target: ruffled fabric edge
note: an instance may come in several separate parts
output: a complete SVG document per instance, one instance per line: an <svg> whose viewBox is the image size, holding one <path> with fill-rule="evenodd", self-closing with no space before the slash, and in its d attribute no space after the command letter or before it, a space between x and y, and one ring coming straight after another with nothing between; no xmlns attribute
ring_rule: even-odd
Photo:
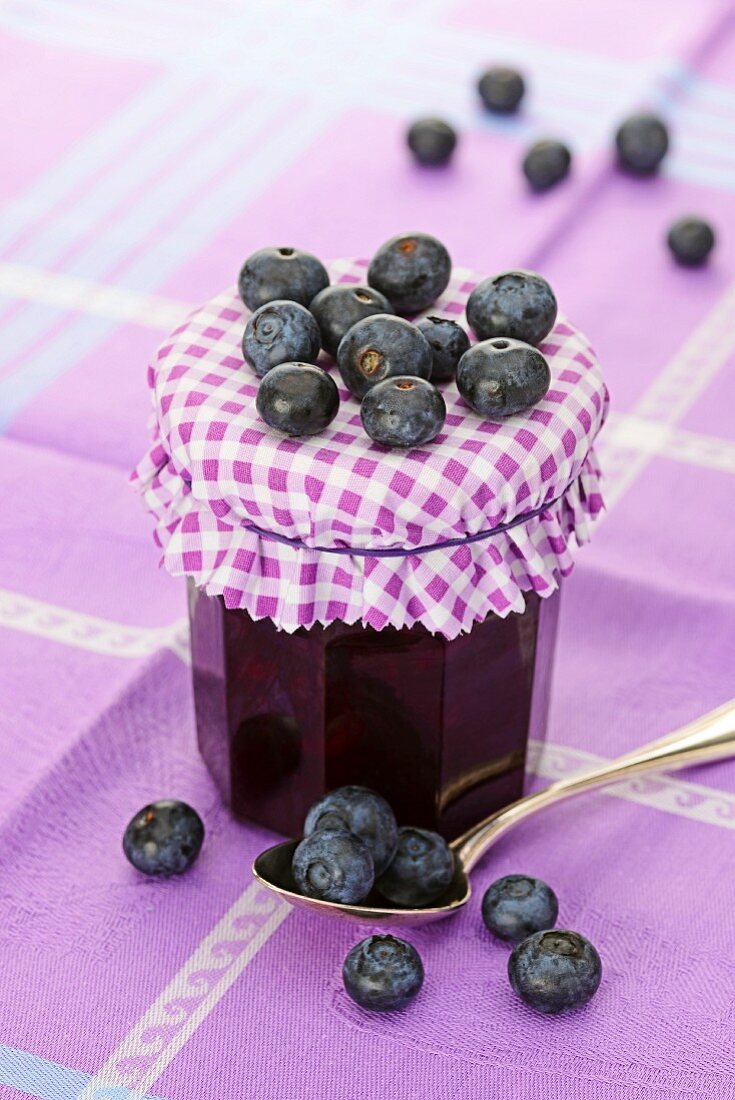
<svg viewBox="0 0 735 1100"><path fill-rule="evenodd" d="M482 541L405 557L379 558L329 554L278 543L254 531L224 524L193 498L186 482L174 471L159 438L133 475L133 482L156 521L155 538L162 551L161 563L172 576L188 576L209 595L223 597L226 607L244 609L255 619L267 617L288 633L317 624L325 626L337 620L383 629L387 624L399 628L421 623L426 629L450 640L493 613L501 617L525 609L525 592L533 591L546 598L573 569L573 549L589 540L592 524L604 507L600 484L601 472L593 449L589 452L579 474L560 501L530 521Z"/></svg>

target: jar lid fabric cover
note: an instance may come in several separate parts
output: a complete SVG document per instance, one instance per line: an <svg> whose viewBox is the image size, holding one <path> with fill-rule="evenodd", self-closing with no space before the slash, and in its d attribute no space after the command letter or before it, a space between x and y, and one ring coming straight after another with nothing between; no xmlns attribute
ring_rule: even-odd
<svg viewBox="0 0 735 1100"><path fill-rule="evenodd" d="M210 595L221 595L229 608L245 608L253 618L269 617L284 631L335 621L401 628L418 623L451 639L489 615L523 611L526 590L549 596L572 567L572 550L589 538L591 523L603 508L599 469L592 445L608 411L608 396L599 363L587 339L561 315L540 349L549 361L553 381L545 398L530 411L497 423L483 420L463 403L453 383L442 385L448 413L443 433L432 443L412 450L389 450L372 442L361 427L358 403L340 383L341 408L334 422L320 435L292 440L267 428L254 407L258 380L242 359L241 342L248 311L232 288L199 307L161 346L148 374L154 405L153 443L132 477L156 523L155 536L170 574L189 576ZM449 287L427 314L462 321L467 297L482 276L455 267ZM367 260L332 263L332 282L365 284ZM484 533L516 521L514 527L486 537ZM325 357L322 361L340 384L336 367Z"/></svg>

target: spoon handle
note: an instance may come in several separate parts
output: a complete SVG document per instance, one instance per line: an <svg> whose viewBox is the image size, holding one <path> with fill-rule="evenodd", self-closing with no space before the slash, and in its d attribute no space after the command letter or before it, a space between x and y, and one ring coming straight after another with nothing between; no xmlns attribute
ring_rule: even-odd
<svg viewBox="0 0 735 1100"><path fill-rule="evenodd" d="M707 762L735 755L735 699L725 704L666 736L616 759L578 775L555 782L540 791L520 799L492 815L451 843L456 855L468 872L493 842L511 826L540 809L571 796L649 771L679 768L686 765Z"/></svg>

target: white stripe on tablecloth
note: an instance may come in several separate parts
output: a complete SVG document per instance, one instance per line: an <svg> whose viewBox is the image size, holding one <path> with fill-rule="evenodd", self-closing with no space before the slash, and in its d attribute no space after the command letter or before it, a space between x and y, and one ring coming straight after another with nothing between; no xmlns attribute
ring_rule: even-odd
<svg viewBox="0 0 735 1100"><path fill-rule="evenodd" d="M58 272L53 272L29 265L0 261L0 297L30 301L118 321L137 324L167 333L180 324L193 305L160 296L140 294L119 286Z"/></svg>
<svg viewBox="0 0 735 1100"><path fill-rule="evenodd" d="M4 589L0 589L0 627L17 631L69 646L103 655L136 659L146 657L164 648L169 648L185 663L189 661L189 640L187 619L181 619L166 627L136 627L79 612Z"/></svg>
<svg viewBox="0 0 735 1100"><path fill-rule="evenodd" d="M700 822L735 830L735 793L683 780L664 774L639 776L607 787L601 793ZM527 770L541 778L552 780L563 779L590 768L605 764L608 760L595 754L560 744L531 741L529 745Z"/></svg>
<svg viewBox="0 0 735 1100"><path fill-rule="evenodd" d="M708 435L632 414L611 413L599 448L601 454L605 455L605 436L608 430L614 433L614 446L640 452L651 457L662 457L682 463L725 473L735 473L735 441Z"/></svg>
<svg viewBox="0 0 735 1100"><path fill-rule="evenodd" d="M115 1089L133 1089L125 1100L143 1100L152 1086L291 911L290 906L255 883L251 883L174 976L166 987L79 1095L79 1100L109 1100Z"/></svg>
<svg viewBox="0 0 735 1100"><path fill-rule="evenodd" d="M655 421L663 438L664 427L676 425L702 395L720 370L735 352L735 282L733 282L709 313L646 390L631 411L632 416L640 420ZM605 500L609 509L618 502L650 462L653 452L639 447L631 448L629 440L631 433L622 419L617 430L613 421L610 432L601 433L600 450L606 478Z"/></svg>

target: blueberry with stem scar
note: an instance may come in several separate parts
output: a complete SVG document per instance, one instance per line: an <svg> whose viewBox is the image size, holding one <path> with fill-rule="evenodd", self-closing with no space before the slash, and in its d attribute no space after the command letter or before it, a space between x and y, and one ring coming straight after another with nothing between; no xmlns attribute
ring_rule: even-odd
<svg viewBox="0 0 735 1100"><path fill-rule="evenodd" d="M430 306L447 287L451 273L451 258L445 246L433 236L423 233L410 233L394 237L381 246L375 254L368 269L368 283L387 297L399 314L416 314Z"/></svg>
<svg viewBox="0 0 735 1100"><path fill-rule="evenodd" d="M276 300L260 307L249 318L244 331L242 343L243 357L259 377L263 377L269 370L282 363L299 361L309 363L315 362L319 353L321 340L318 325L311 313L303 306L289 300Z"/></svg>
<svg viewBox="0 0 735 1100"><path fill-rule="evenodd" d="M419 954L413 946L405 941L391 935L372 935L358 943L348 954L343 967L343 980L346 991L353 1001L363 1008L371 1011L388 1012L402 1009L415 998L424 981L424 970Z"/></svg>
<svg viewBox="0 0 735 1100"><path fill-rule="evenodd" d="M512 988L529 1007L546 1014L555 1014L576 1008L588 1002L595 994L601 981L602 965L598 952L587 939L575 932L555 929L535 933L520 943L511 954L508 964L508 974Z"/></svg>
<svg viewBox="0 0 735 1100"><path fill-rule="evenodd" d="M329 284L329 276L323 264L311 253L290 247L265 248L255 252L245 261L238 278L238 288L241 299L249 309L254 310L273 300L291 300L307 306L318 293Z"/></svg>
<svg viewBox="0 0 735 1100"><path fill-rule="evenodd" d="M354 396L361 401L370 389L387 378L398 376L413 376L429 379L432 368L432 351L425 337L417 327L405 319L393 316L376 315L361 320L348 331L339 346L337 360L339 370L345 384Z"/></svg>
<svg viewBox="0 0 735 1100"><path fill-rule="evenodd" d="M347 284L336 284L325 288L315 297L309 307L319 327L322 346L329 355L336 359L339 343L352 326L366 317L377 314L394 314L393 307L386 297L371 287Z"/></svg>
<svg viewBox="0 0 735 1100"><path fill-rule="evenodd" d="M379 383L366 394L361 405L360 416L365 431L375 442L388 447L417 447L434 439L442 429L446 415L446 405L441 393L427 380L415 377L398 376Z"/></svg>
<svg viewBox="0 0 735 1100"><path fill-rule="evenodd" d="M558 915L558 903L555 893L543 881L529 876L513 874L497 879L485 892L482 902L482 914L485 925L492 934L498 938L516 944L535 932L553 928Z"/></svg>
<svg viewBox="0 0 735 1100"><path fill-rule="evenodd" d="M551 286L543 277L533 272L521 270L512 270L484 279L472 290L467 302L466 311L468 322L480 341L496 337L508 337L535 345L541 342L554 326L557 314L557 302Z"/></svg>
<svg viewBox="0 0 735 1100"><path fill-rule="evenodd" d="M327 829L314 832L301 841L295 850L292 863L292 872L299 891L306 897L344 904L354 904L363 900L372 888L374 880L374 863L367 845L358 837L344 830Z"/></svg>
<svg viewBox="0 0 735 1100"><path fill-rule="evenodd" d="M389 867L376 881L377 890L391 903L412 908L420 908L429 906L444 894L452 880L454 873L454 856L446 841L438 834L429 830L413 827L401 827L398 833L398 843L396 853Z"/></svg>
<svg viewBox="0 0 735 1100"><path fill-rule="evenodd" d="M386 799L376 792L363 786L349 785L331 791L318 800L308 812L303 831L308 836L321 829L344 829L358 837L366 844L374 860L376 874L380 874L388 865L393 857L397 841L397 826L394 814Z"/></svg>
<svg viewBox="0 0 735 1100"><path fill-rule="evenodd" d="M493 339L473 345L460 361L457 371L457 388L466 402L483 417L490 420L500 420L527 410L540 401L550 388L551 376L547 361L537 349L520 341L508 339Z"/></svg>

